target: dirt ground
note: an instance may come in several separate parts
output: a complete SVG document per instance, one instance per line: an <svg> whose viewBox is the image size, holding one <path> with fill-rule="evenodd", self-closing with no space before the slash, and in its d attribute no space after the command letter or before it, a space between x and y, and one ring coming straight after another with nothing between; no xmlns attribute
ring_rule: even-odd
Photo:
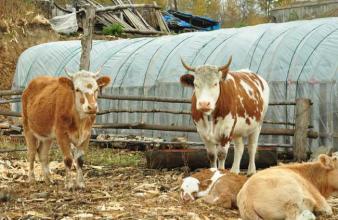
<svg viewBox="0 0 338 220"><path fill-rule="evenodd" d="M25 160L7 159L11 156L1 157L0 162L0 195L0 213L12 219L237 219L238 215L237 210L226 210L222 208L210 206L200 201L188 204L183 203L179 196L179 187L184 173L184 169L166 170L156 170L146 169L143 161L135 166L127 166L123 167L86 165L84 172L86 183L86 189L71 192L65 189L63 184L64 168L62 162L52 161L50 165L54 184L47 186L42 180L40 165L37 163L36 168L37 182L33 184L27 184L27 168ZM119 154L141 154L137 152L119 152ZM111 150L112 154L117 153Z"/></svg>
<svg viewBox="0 0 338 220"><path fill-rule="evenodd" d="M50 167L54 183L46 186L42 179L40 164L36 163L35 168L37 181L34 185L26 183L27 175L27 168L25 158L25 152L0 154L0 219L7 219L3 217L10 219L62 219L66 220L77 219L188 219L200 220L215 219L239 219L238 210L232 210L210 205L198 200L191 203L182 203L179 194L179 188L183 177L188 174L186 170L182 168L171 170L159 170L147 169L142 152L136 152L107 149L90 148L84 171L86 182L86 190L69 191L64 189L64 168L59 151L55 148L51 154L52 161ZM332 204L335 215L331 218L317 218L321 219L338 219L338 198L330 198L330 204Z"/></svg>

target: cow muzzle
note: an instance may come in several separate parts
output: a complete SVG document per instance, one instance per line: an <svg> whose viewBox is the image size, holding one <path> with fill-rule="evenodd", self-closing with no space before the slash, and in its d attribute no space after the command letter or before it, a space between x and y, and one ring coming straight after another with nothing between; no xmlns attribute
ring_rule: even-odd
<svg viewBox="0 0 338 220"><path fill-rule="evenodd" d="M87 114L96 114L98 109L97 106L98 105L88 105L85 112Z"/></svg>
<svg viewBox="0 0 338 220"><path fill-rule="evenodd" d="M201 101L199 102L198 103L197 108L200 112L201 111L205 113L213 111L212 110L211 104L210 101Z"/></svg>
<svg viewBox="0 0 338 220"><path fill-rule="evenodd" d="M188 202L196 200L195 199L195 197L189 193L187 193L183 191L181 193L181 198L184 202Z"/></svg>

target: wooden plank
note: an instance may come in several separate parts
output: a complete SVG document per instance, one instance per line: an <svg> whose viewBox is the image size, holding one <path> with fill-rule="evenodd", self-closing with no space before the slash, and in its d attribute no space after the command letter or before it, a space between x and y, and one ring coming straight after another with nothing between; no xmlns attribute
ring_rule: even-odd
<svg viewBox="0 0 338 220"><path fill-rule="evenodd" d="M17 117L21 117L21 113L19 112L8 111L4 111L0 110L0 115L7 116Z"/></svg>
<svg viewBox="0 0 338 220"><path fill-rule="evenodd" d="M156 29L152 27L152 26L147 23L147 22L140 13L137 9L138 8L133 7L133 11L139 18L149 30L155 31ZM156 9L160 9L160 7L156 8L156 6L154 5L148 5L153 7L142 7L143 10L148 8L149 9L153 8ZM133 4L130 0L126 0L129 5L133 5Z"/></svg>
<svg viewBox="0 0 338 220"><path fill-rule="evenodd" d="M21 95L23 91L24 90L0 90L0 96L6 96L17 95Z"/></svg>
<svg viewBox="0 0 338 220"><path fill-rule="evenodd" d="M97 9L97 13L107 12L116 11L124 9L139 9L137 8L146 9L160 9L160 7L158 6L153 5L149 4L122 4L124 5L108 6L103 6Z"/></svg>
<svg viewBox="0 0 338 220"><path fill-rule="evenodd" d="M165 35L168 33L157 31L145 30L141 31L143 30L131 29L124 29L123 31L127 33L137 34L150 35Z"/></svg>
<svg viewBox="0 0 338 220"><path fill-rule="evenodd" d="M307 158L308 143L307 133L307 129L309 125L311 108L309 99L302 98L298 98L296 101L296 123L294 135L294 156L296 161L305 161L309 158Z"/></svg>
<svg viewBox="0 0 338 220"><path fill-rule="evenodd" d="M160 11L159 10L155 10L155 14L157 19L158 24L160 28L160 30L167 33L170 32L170 31L165 21L164 20L162 15ZM156 6L157 6L157 3L156 2L152 3Z"/></svg>
<svg viewBox="0 0 338 220"><path fill-rule="evenodd" d="M148 30L147 28L137 16L129 9L122 9L122 11L127 19L132 25L136 29L141 30L139 31L144 31ZM124 5L124 3L123 2L119 0L115 0L115 2L119 5Z"/></svg>

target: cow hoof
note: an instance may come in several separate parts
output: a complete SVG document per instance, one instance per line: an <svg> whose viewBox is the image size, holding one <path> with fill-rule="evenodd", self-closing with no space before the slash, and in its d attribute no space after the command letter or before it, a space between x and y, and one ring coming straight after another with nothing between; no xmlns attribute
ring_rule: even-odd
<svg viewBox="0 0 338 220"><path fill-rule="evenodd" d="M34 184L36 182L35 177L34 175L29 175L28 178L28 183L30 183Z"/></svg>
<svg viewBox="0 0 338 220"><path fill-rule="evenodd" d="M46 185L48 185L52 184L52 182L49 177L46 177L44 180Z"/></svg>
<svg viewBox="0 0 338 220"><path fill-rule="evenodd" d="M230 172L232 173L239 174L240 172L240 170L236 168L231 168Z"/></svg>
<svg viewBox="0 0 338 220"><path fill-rule="evenodd" d="M326 216L331 216L333 213L332 208L327 204L326 206L319 210L316 210L315 213L319 215Z"/></svg>
<svg viewBox="0 0 338 220"><path fill-rule="evenodd" d="M248 171L247 173L248 178L249 177L255 174L256 173L255 169L254 171Z"/></svg>
<svg viewBox="0 0 338 220"><path fill-rule="evenodd" d="M77 182L76 185L77 189L85 189L85 184L82 180L81 182Z"/></svg>
<svg viewBox="0 0 338 220"><path fill-rule="evenodd" d="M329 206L327 207L326 208L323 212L324 217L325 216L329 216L333 215L333 212L331 207Z"/></svg>
<svg viewBox="0 0 338 220"><path fill-rule="evenodd" d="M65 187L66 189L71 191L75 189L75 184L71 181L69 181L65 183Z"/></svg>

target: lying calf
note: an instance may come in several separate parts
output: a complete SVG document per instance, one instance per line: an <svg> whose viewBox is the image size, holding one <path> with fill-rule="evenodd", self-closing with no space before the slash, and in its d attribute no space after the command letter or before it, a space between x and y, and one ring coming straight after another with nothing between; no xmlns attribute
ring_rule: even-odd
<svg viewBox="0 0 338 220"><path fill-rule="evenodd" d="M338 161L336 156L332 157L321 154L317 162L299 163L288 165L284 165L271 168L261 171L255 174L244 184L237 197L237 203L241 216L243 220L256 220L265 219L272 220L276 219L297 220L312 220L316 217L311 213L328 215L332 215L332 209L326 201L326 198L336 191L338 191Z"/></svg>
<svg viewBox="0 0 338 220"><path fill-rule="evenodd" d="M237 194L247 179L247 177L236 174L231 173L225 170L217 170L212 168L210 169L205 169L198 172L189 177L184 178L181 187L181 198L185 201L190 201L194 200L198 198L202 198L206 202L212 204L220 205L226 208L236 207L236 198Z"/></svg>

